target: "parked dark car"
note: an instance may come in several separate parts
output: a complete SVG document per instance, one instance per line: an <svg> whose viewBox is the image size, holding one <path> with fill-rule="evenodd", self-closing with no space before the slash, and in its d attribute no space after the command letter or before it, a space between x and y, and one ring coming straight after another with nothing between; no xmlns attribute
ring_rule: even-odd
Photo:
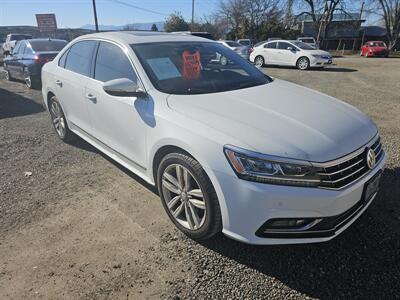
<svg viewBox="0 0 400 300"><path fill-rule="evenodd" d="M31 39L27 40L22 40L17 43L11 54L4 59L4 69L6 73L6 80L19 79L23 79L29 88L38 88L41 83L41 69L44 64L54 59L54 58L64 47L68 42L64 40L54 39Z"/></svg>

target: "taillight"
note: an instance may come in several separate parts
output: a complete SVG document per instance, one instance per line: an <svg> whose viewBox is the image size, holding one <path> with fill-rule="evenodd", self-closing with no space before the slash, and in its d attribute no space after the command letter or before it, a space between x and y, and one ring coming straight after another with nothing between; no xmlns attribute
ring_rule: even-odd
<svg viewBox="0 0 400 300"><path fill-rule="evenodd" d="M53 60L53 58L51 57L47 57L35 56L34 61L35 59L35 62L44 64L45 63L46 63Z"/></svg>

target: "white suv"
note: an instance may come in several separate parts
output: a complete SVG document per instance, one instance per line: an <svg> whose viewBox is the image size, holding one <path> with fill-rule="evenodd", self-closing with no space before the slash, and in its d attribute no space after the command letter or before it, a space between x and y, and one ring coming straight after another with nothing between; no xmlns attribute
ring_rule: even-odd
<svg viewBox="0 0 400 300"><path fill-rule="evenodd" d="M32 35L28 34L8 34L4 43L3 44L3 51L4 55L8 55L11 53L15 46L17 42L17 41L27 39L32 39Z"/></svg>
<svg viewBox="0 0 400 300"><path fill-rule="evenodd" d="M363 213L376 195L385 157L376 126L368 117L355 108L336 99L282 80L274 80L221 44L194 36L145 32L112 32L81 36L67 45L53 61L45 64L42 70L43 96L56 132L62 140L69 141L76 134L148 182L157 186L164 208L174 224L191 238L198 239L208 238L221 231L228 236L243 242L257 244L283 244L327 241L338 235ZM230 65L223 65L214 59L217 55L226 56Z"/></svg>

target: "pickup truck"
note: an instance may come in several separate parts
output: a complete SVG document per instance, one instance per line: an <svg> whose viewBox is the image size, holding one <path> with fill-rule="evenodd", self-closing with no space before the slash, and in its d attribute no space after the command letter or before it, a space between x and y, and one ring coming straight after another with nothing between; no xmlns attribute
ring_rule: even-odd
<svg viewBox="0 0 400 300"><path fill-rule="evenodd" d="M4 43L3 44L3 55L5 56L10 54L15 46L17 41L27 39L32 39L32 35L28 34L17 34L12 33L8 34Z"/></svg>

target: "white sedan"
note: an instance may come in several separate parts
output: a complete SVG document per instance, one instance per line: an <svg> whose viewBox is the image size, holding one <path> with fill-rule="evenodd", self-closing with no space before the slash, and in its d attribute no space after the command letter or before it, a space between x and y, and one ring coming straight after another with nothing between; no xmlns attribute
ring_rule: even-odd
<svg viewBox="0 0 400 300"><path fill-rule="evenodd" d="M364 114L355 108L336 99L285 81L271 78L221 44L193 36L151 32L107 32L82 36L69 43L53 61L45 64L42 70L42 94L51 118L51 123L60 139L68 142L77 135L158 189L162 204L171 221L183 232L193 239L206 239L220 232L239 241L255 244L285 244L319 242L332 239L352 224L367 208L376 196L385 157L376 125ZM228 58L229 67L215 61L216 54Z"/></svg>
<svg viewBox="0 0 400 300"><path fill-rule="evenodd" d="M250 56L250 61L255 63L256 66L261 67L265 64L270 65L295 66L301 70L305 70L311 67L322 67L326 65L332 64L332 57L329 52L316 49L302 42L293 40L276 40L268 42L263 42L256 44Z"/></svg>

